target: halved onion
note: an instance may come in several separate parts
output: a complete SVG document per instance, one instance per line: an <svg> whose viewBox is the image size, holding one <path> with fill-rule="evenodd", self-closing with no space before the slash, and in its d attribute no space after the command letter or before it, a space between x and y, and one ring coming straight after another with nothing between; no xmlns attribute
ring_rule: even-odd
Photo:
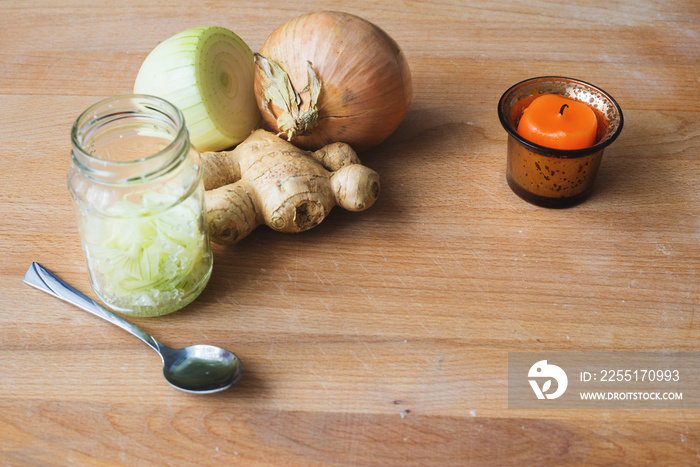
<svg viewBox="0 0 700 467"><path fill-rule="evenodd" d="M255 100L253 88L254 74L254 56L248 45L236 34L225 28L214 26L207 26L184 31L169 38L154 48L142 64L134 85L134 93L149 94L168 100L183 112L193 146L201 152L222 150L242 142L261 123L261 115Z"/></svg>

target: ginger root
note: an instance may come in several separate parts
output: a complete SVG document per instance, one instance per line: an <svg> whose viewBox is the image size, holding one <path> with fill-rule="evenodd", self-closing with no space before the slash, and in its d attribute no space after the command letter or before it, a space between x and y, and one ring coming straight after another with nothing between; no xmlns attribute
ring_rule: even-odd
<svg viewBox="0 0 700 467"><path fill-rule="evenodd" d="M244 238L259 225L264 224L279 232L301 232L318 225L336 204L350 211L361 211L373 205L378 196L380 188L379 175L374 171L362 165L356 153L349 145L342 143L333 143L313 152L304 151L270 132L261 129L255 131L244 141L231 151L202 153L203 175L210 236L213 241L220 244L232 244Z"/></svg>

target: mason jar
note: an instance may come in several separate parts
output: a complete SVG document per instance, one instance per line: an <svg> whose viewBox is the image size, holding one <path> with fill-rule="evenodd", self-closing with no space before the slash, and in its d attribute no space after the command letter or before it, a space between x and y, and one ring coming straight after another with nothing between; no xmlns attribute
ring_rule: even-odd
<svg viewBox="0 0 700 467"><path fill-rule="evenodd" d="M125 95L108 98L91 106L80 115L72 127L72 160L68 177L68 186L74 202L80 234L92 286L99 299L116 311L133 316L157 316L174 312L192 302L205 287L211 274L213 261L207 228L201 165L198 152L191 146L183 115L180 110L165 100L148 95Z"/></svg>

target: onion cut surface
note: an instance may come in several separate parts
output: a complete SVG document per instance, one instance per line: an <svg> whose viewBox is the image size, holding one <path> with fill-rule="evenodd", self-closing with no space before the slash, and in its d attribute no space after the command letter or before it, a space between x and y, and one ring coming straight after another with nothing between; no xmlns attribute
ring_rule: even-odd
<svg viewBox="0 0 700 467"><path fill-rule="evenodd" d="M395 131L407 113L412 97L412 82L409 66L398 44L383 30L366 20L346 13L321 11L302 15L289 21L270 34L256 56L255 81L255 95L263 117L268 126L301 148L315 150L334 142L345 142L358 151L364 151L382 142Z"/></svg>
<svg viewBox="0 0 700 467"><path fill-rule="evenodd" d="M261 123L261 116L253 93L254 69L253 53L245 42L233 32L225 28L213 26L185 30L169 38L154 48L144 61L135 80L134 93L148 94L163 98L178 107L184 114L192 145L200 152L225 150L243 141Z"/></svg>

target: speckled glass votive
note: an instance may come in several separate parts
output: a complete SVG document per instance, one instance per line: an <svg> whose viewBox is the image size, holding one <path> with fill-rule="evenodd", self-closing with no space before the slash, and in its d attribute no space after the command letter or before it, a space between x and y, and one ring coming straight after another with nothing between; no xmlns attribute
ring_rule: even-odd
<svg viewBox="0 0 700 467"><path fill-rule="evenodd" d="M575 79L560 77L539 77L526 80L514 85L503 94L498 105L499 118L508 135L506 176L509 187L521 198L536 205L553 208L570 206L581 202L591 193L604 150L619 136L623 126L623 114L617 102L606 92L588 83ZM594 110L598 123L596 143L588 148L572 150L552 149L528 141L517 133L518 124L523 112L535 98L543 94L559 94L586 104Z"/></svg>

